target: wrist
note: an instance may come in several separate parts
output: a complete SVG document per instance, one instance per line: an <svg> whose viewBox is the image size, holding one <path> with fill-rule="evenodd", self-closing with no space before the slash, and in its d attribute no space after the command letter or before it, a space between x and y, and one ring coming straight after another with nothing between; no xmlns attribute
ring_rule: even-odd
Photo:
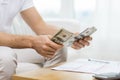
<svg viewBox="0 0 120 80"><path fill-rule="evenodd" d="M29 48L33 48L34 46L35 38L36 40L35 36L29 36L29 45L28 43Z"/></svg>
<svg viewBox="0 0 120 80"><path fill-rule="evenodd" d="M21 35L17 36L16 35L14 43L10 45L13 45L13 47L20 48L32 48L33 44L34 36L22 36L24 35L20 36Z"/></svg>

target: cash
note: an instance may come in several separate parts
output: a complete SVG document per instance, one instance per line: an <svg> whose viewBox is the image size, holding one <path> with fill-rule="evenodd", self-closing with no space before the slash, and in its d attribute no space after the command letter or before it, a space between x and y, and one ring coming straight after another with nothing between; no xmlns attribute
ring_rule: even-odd
<svg viewBox="0 0 120 80"><path fill-rule="evenodd" d="M92 34L96 31L98 30L94 27L89 27L91 28L87 28L78 35L76 36L75 37L76 40L82 39L86 36L90 36Z"/></svg>
<svg viewBox="0 0 120 80"><path fill-rule="evenodd" d="M56 43L58 44L62 44L66 46L71 46L75 40L76 41L82 39L87 36L89 36L97 30L95 27L91 27L84 30L84 31L77 35L73 34L73 33L68 31L64 29L60 29L60 31L59 31L53 36L51 40Z"/></svg>
<svg viewBox="0 0 120 80"><path fill-rule="evenodd" d="M59 44L63 44L68 41L72 36L73 38L73 33L68 31L64 29L60 29L60 31L55 34L52 38L51 40L56 43Z"/></svg>

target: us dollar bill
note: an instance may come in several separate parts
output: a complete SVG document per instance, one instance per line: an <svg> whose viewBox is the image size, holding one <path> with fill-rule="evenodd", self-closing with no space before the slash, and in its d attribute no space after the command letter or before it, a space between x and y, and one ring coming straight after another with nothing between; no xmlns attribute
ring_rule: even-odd
<svg viewBox="0 0 120 80"><path fill-rule="evenodd" d="M75 37L76 40L83 39L84 37L92 35L95 31L96 31L98 30L94 27L89 27L91 28L87 28L78 35L76 36Z"/></svg>
<svg viewBox="0 0 120 80"><path fill-rule="evenodd" d="M75 41L82 39L87 36L89 36L94 33L97 29L95 27L91 27L84 30L84 31L77 35L76 35L71 32L64 29L62 29L53 36L51 40L56 43L58 44L62 44L66 46L71 46L74 42Z"/></svg>
<svg viewBox="0 0 120 80"><path fill-rule="evenodd" d="M62 28L63 29L59 29L61 30L55 34L52 38L51 40L56 43L59 44L63 44L64 46L66 42L72 37L73 37L73 33Z"/></svg>

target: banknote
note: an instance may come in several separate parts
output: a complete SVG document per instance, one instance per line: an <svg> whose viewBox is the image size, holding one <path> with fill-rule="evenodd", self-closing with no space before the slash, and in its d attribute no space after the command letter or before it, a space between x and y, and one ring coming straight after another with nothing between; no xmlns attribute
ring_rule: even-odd
<svg viewBox="0 0 120 80"><path fill-rule="evenodd" d="M77 35L76 35L71 32L64 29L62 29L57 33L55 34L51 40L56 43L58 44L62 44L66 46L71 46L72 45L74 41L76 41L80 39L82 39L86 36L89 36L94 33L97 29L95 27L91 27L84 30L84 31Z"/></svg>
<svg viewBox="0 0 120 80"><path fill-rule="evenodd" d="M76 36L75 37L76 40L81 39L82 39L86 36L90 36L92 34L96 31L98 30L94 27L89 27L91 28L87 28L78 35Z"/></svg>
<svg viewBox="0 0 120 80"><path fill-rule="evenodd" d="M67 42L67 40L69 40L72 36L73 38L73 33L69 31L62 28L63 29L59 29L61 30L55 34L52 38L51 40L56 43L59 44L65 44L63 43Z"/></svg>

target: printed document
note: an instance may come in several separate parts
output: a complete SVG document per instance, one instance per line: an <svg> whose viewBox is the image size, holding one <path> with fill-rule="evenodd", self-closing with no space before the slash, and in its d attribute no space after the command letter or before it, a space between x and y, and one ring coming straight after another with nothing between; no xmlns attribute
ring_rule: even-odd
<svg viewBox="0 0 120 80"><path fill-rule="evenodd" d="M112 72L116 73L120 73L120 62L110 61L99 60L93 59L80 59L76 60L72 62L65 63L62 65L52 68L52 69L57 70L69 71L78 72L90 73L94 74L107 73Z"/></svg>

